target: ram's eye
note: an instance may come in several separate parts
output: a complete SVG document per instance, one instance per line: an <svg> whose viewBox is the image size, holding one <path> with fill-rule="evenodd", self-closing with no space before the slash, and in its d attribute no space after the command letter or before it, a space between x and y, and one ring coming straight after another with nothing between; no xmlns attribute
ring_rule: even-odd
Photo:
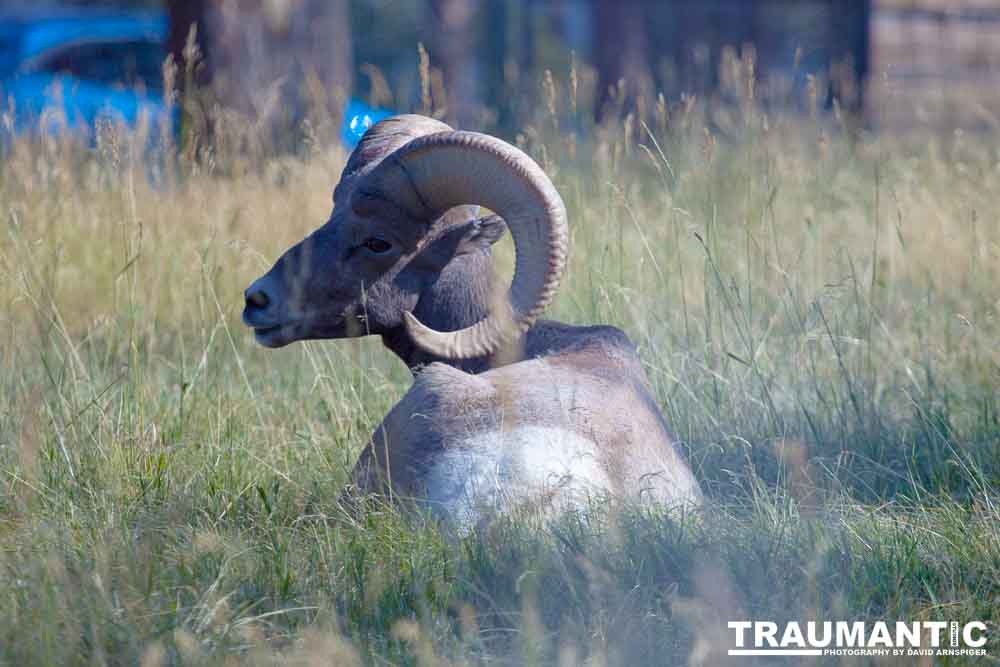
<svg viewBox="0 0 1000 667"><path fill-rule="evenodd" d="M383 239L377 237L373 237L366 240L363 244L365 248L374 253L378 254L382 254L389 251L392 247L391 244Z"/></svg>

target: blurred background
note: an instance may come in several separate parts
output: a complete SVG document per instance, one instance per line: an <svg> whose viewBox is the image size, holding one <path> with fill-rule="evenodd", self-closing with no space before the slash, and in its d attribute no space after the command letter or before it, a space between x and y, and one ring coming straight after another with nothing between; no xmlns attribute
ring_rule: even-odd
<svg viewBox="0 0 1000 667"><path fill-rule="evenodd" d="M473 0L147 0L32 2L2 0L0 4L0 84L8 116L21 132L32 129L51 107L62 110L61 123L83 127L107 112L133 125L141 115L210 133L207 109L223 109L250 120L291 146L301 143L303 121L311 121L310 131L352 145L370 122L390 112L417 111L433 114L459 126L515 135L533 113L553 76L572 87L574 114L603 122L696 98L726 100L728 55L754 68L757 100L769 108L844 110L854 113L866 126L890 129L996 126L1000 80L1000 2L989 0L679 0L619 2L615 0L536 0L480 2Z"/></svg>

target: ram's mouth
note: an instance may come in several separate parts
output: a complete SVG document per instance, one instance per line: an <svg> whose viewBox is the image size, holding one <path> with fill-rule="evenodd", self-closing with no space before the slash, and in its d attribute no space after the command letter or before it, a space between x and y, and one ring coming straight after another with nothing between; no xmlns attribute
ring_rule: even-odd
<svg viewBox="0 0 1000 667"><path fill-rule="evenodd" d="M256 313L244 311L242 320L246 326L252 329L257 343L267 348L279 348L301 340L332 339L365 335L366 331L358 330L348 333L345 329L346 318L342 315L335 317L325 317L314 314L305 314L297 313L295 317L281 322L276 322L270 318L261 317Z"/></svg>
<svg viewBox="0 0 1000 667"><path fill-rule="evenodd" d="M253 329L256 341L266 347L281 347L297 340L296 332L298 328L298 322L287 322L259 321L250 313L244 310L243 317L244 324Z"/></svg>
<svg viewBox="0 0 1000 667"><path fill-rule="evenodd" d="M265 335L279 330L286 325L278 325L262 327L253 327L256 335Z"/></svg>
<svg viewBox="0 0 1000 667"><path fill-rule="evenodd" d="M294 325L290 324L280 324L278 325L263 327L254 327L254 333L256 341L260 344L266 347L273 348L282 347L296 340L294 334Z"/></svg>

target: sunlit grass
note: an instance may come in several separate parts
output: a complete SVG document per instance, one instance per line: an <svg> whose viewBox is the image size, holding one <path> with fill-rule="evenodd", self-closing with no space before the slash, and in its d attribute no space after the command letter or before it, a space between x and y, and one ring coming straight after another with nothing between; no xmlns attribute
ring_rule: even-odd
<svg viewBox="0 0 1000 667"><path fill-rule="evenodd" d="M442 537L435 527L387 508L350 520L335 501L364 440L410 383L408 371L373 340L299 344L276 352L258 348L239 322L243 288L283 250L326 219L345 152L319 149L280 158L235 149L166 161L143 158L149 140L106 131L92 147L67 139L14 143L0 168L0 205L6 223L0 247L0 486L0 655L11 664L271 662L279 658L332 663L715 664L727 646L726 621L908 619L989 621L995 656L1000 618L1000 403L1000 260L1000 154L996 136L928 133L925 143L870 136L833 116L787 117L744 100L731 105L683 103L599 129L575 116L569 91L550 81L550 100L519 140L549 171L569 208L573 242L570 270L551 316L571 322L616 324L635 340L668 419L711 499L702 516L673 516L651 507L610 515L600 508L544 526L533 516L515 517L457 544Z"/></svg>

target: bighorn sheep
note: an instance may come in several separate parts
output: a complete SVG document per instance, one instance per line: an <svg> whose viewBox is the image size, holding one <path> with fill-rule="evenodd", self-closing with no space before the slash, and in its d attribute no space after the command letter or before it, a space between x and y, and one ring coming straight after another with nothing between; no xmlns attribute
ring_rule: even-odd
<svg viewBox="0 0 1000 667"><path fill-rule="evenodd" d="M702 499L697 481L674 445L635 350L623 332L608 326L583 327L536 319L551 300L565 267L568 239L565 205L539 165L515 147L488 135L458 131L430 118L408 115L387 119L370 128L350 157L334 193L334 210L329 221L285 254L246 291L243 318L261 344L276 348L298 340L376 335L414 371L415 383L376 430L354 469L353 483L361 491L415 499L465 529L527 500L540 500L555 508L573 506L584 493L609 493L616 497L646 496L671 504L697 505ZM494 299L491 247L509 228L515 244L516 264L508 298ZM519 361L491 367L491 355L503 348L517 350ZM483 205L498 215L474 220L468 205Z"/></svg>

